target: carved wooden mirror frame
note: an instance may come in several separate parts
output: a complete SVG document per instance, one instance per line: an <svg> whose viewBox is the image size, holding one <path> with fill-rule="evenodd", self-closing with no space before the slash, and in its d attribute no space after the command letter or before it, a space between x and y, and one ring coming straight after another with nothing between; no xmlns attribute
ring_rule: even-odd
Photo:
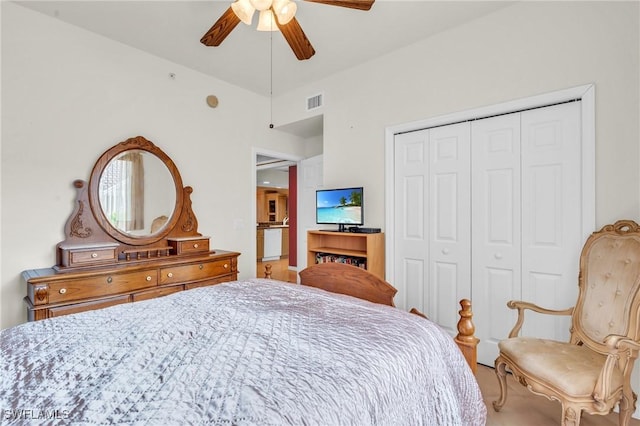
<svg viewBox="0 0 640 426"><path fill-rule="evenodd" d="M65 226L65 240L57 245L57 264L55 268L61 271L68 269L89 268L123 262L148 261L160 257L179 255L180 251L173 242L178 240L199 239L206 240L206 244L201 244L202 251L208 251L208 239L197 232L198 224L196 217L192 210L190 195L194 190L189 186L183 187L181 176L172 160L159 148L150 141L141 136L136 136L119 143L103 153L96 162L91 173L89 184L82 180L77 180L73 183L77 191L75 207ZM100 180L105 169L115 157L132 150L139 150L147 152L158 158L167 168L172 177L175 190L175 205L172 213L164 227L158 232L140 236L132 236L120 231L108 220L101 206L99 192Z"/></svg>
<svg viewBox="0 0 640 426"><path fill-rule="evenodd" d="M171 159L160 149L145 138L139 136L127 140L106 151L96 162L89 181L89 200L92 212L103 230L115 239L124 243L136 246L141 246L155 243L165 237L175 226L180 216L184 200L182 180L177 168ZM122 154L139 151L147 152L153 155L163 163L171 175L175 191L175 204L171 213L168 217L168 221L160 231L149 235L133 236L123 232L113 225L105 215L100 200L100 187L103 174L111 162Z"/></svg>

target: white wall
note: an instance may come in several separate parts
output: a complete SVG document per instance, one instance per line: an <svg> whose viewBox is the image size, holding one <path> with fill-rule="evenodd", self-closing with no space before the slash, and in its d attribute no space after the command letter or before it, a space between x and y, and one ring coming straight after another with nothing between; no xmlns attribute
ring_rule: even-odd
<svg viewBox="0 0 640 426"><path fill-rule="evenodd" d="M304 139L305 149L305 158L308 158L323 154L323 135L318 135L320 136L315 136Z"/></svg>
<svg viewBox="0 0 640 426"><path fill-rule="evenodd" d="M521 2L358 67L332 76L274 100L275 123L286 123L307 118L305 113L294 108L305 98L319 92L324 92L324 179L327 186L365 184L367 226L384 227L384 136L386 127L494 104L594 82L596 90L596 219L598 227L621 218L640 220L640 204L639 63L639 2L535 2Z"/></svg>
<svg viewBox="0 0 640 426"><path fill-rule="evenodd" d="M255 201L252 144L276 151L304 155L296 137L269 128L268 99L80 29L12 3L2 2L2 213L0 303L0 327L5 328L27 320L22 299L27 292L20 281L21 270L49 267L55 263L55 245L64 239L63 226L72 211L75 193L71 183L76 179L88 180L93 164L106 149L132 136L141 135L152 141L171 157L181 172L184 185L193 186L193 208L199 222L199 231L211 237L212 247L240 251L239 268L241 277L255 276L255 228L253 221ZM217 109L210 109L204 99L214 93L221 101ZM237 118L238 110L247 116L241 123Z"/></svg>

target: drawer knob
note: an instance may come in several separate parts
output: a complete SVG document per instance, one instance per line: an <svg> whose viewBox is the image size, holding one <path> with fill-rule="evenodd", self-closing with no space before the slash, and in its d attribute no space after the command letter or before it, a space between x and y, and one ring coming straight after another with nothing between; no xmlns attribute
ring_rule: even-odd
<svg viewBox="0 0 640 426"><path fill-rule="evenodd" d="M173 273L171 272L170 271L167 275L168 278L172 278L173 277Z"/></svg>
<svg viewBox="0 0 640 426"><path fill-rule="evenodd" d="M106 283L110 283L108 284L112 283L113 279L111 276L109 276L106 281L108 282Z"/></svg>
<svg viewBox="0 0 640 426"><path fill-rule="evenodd" d="M91 254L92 259L93 258L97 258L98 256L98 254L94 252L94 253Z"/></svg>
<svg viewBox="0 0 640 426"><path fill-rule="evenodd" d="M60 294L65 294L67 291L67 289L65 288L61 288L59 291Z"/></svg>
<svg viewBox="0 0 640 426"><path fill-rule="evenodd" d="M229 267L227 263L226 263L222 266L226 269Z"/></svg>
<svg viewBox="0 0 640 426"><path fill-rule="evenodd" d="M151 281L152 279L152 277L151 276L147 276L146 279L146 281Z"/></svg>
<svg viewBox="0 0 640 426"><path fill-rule="evenodd" d="M203 269L203 265L201 263L199 266L200 271L201 270Z"/></svg>
<svg viewBox="0 0 640 426"><path fill-rule="evenodd" d="M193 246L194 248L198 248L199 247L198 243L194 243Z"/></svg>

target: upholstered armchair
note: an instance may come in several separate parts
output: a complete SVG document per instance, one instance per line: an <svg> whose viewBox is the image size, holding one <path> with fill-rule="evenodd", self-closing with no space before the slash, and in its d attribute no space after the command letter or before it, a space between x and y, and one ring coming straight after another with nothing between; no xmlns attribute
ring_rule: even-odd
<svg viewBox="0 0 640 426"><path fill-rule="evenodd" d="M508 338L499 343L499 355L495 362L495 370L500 384L501 398L492 404L497 412L505 405L507 396L506 374L509 370L519 382L535 394L559 401L562 405L562 425L579 425L582 411L592 414L606 415L619 405L619 425L627 425L635 409L636 395L630 386L630 376L640 348L639 318L640 314L640 227L634 221L624 220L604 227L588 238L581 253L578 281L579 293L575 307L564 310L550 310L522 301L509 301L507 306L518 311L517 321ZM571 315L570 342L564 342L519 336L526 310L553 315Z"/></svg>

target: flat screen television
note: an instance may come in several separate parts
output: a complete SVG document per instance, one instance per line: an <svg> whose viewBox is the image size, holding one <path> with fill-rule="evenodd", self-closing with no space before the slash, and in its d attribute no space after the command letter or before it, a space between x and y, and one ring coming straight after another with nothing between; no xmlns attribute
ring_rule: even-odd
<svg viewBox="0 0 640 426"><path fill-rule="evenodd" d="M338 225L338 231L345 232L348 225L359 226L363 226L364 220L363 187L353 187L349 188L325 189L316 191L316 224Z"/></svg>

